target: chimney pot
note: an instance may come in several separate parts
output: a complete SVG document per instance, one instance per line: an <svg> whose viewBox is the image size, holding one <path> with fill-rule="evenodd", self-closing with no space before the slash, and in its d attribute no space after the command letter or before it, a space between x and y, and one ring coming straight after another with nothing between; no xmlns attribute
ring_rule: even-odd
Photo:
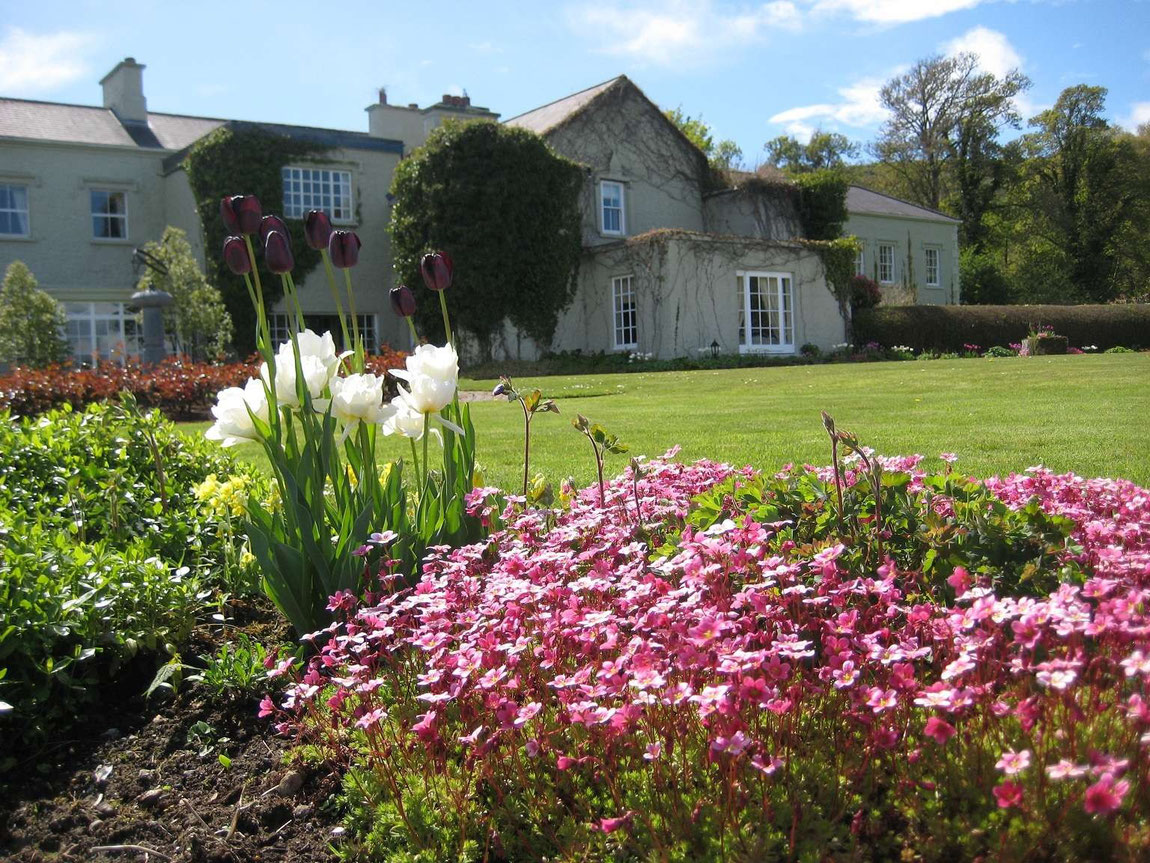
<svg viewBox="0 0 1150 863"><path fill-rule="evenodd" d="M408 108L413 109L418 109L418 103L414 102L408 104Z"/></svg>
<svg viewBox="0 0 1150 863"><path fill-rule="evenodd" d="M379 88L378 95L378 100L379 104L383 105L387 105L387 97L386 88Z"/></svg>

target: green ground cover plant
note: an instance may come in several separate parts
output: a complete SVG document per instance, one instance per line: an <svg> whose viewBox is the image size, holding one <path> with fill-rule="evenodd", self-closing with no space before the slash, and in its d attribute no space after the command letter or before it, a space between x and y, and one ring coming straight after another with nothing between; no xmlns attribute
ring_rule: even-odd
<svg viewBox="0 0 1150 863"><path fill-rule="evenodd" d="M39 740L95 696L95 688L137 657L174 655L208 596L215 590L250 591L255 585L240 566L242 536L230 529L216 502L197 492L209 474L229 477L246 471L206 441L187 439L156 412L141 413L131 401L114 405L94 405L79 413L67 408L18 421L4 414L0 426L0 694L5 706L0 719L9 743L16 739ZM242 480L252 489L265 482L258 476Z"/></svg>
<svg viewBox="0 0 1150 863"><path fill-rule="evenodd" d="M657 453L681 443L684 456L767 466L820 461L826 437L815 419L824 408L850 427L867 429L870 444L884 452L958 452L969 470L980 475L1003 473L1041 463L1059 471L1124 477L1150 485L1150 400L1150 354L942 360L916 363L897 362L684 372L515 378L517 388L555 399L564 418L533 424L531 468L558 486L569 475L581 487L595 480L595 466L571 440L569 421L577 412L598 420L630 445L632 454ZM522 483L522 415L499 400L471 404L478 440L477 456L488 484L516 490ZM463 379L461 389L489 391L498 383L493 379ZM254 446L236 449L239 458L259 461ZM398 441L386 456L400 458L407 442ZM207 424L183 424L186 434L199 434Z"/></svg>

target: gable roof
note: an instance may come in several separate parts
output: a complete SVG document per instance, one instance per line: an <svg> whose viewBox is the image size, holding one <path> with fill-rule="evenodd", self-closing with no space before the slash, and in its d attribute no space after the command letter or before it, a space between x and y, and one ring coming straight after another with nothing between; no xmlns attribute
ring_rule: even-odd
<svg viewBox="0 0 1150 863"><path fill-rule="evenodd" d="M505 125L526 129L543 135L566 123L600 95L608 91L615 85L625 79L625 76L617 76L609 80L503 121Z"/></svg>
<svg viewBox="0 0 1150 863"><path fill-rule="evenodd" d="M934 210L856 185L850 185L847 192L847 211L851 213L918 219L951 223L957 224L961 221Z"/></svg>
<svg viewBox="0 0 1150 863"><path fill-rule="evenodd" d="M111 109L107 108L6 98L0 98L0 137L83 144L178 150L188 145L226 122L220 119L148 112L148 124L122 122Z"/></svg>

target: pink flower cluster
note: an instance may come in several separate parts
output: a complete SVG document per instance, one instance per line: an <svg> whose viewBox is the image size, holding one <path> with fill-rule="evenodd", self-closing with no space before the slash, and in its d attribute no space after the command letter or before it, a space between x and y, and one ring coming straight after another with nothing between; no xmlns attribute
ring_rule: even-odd
<svg viewBox="0 0 1150 863"><path fill-rule="evenodd" d="M997 596L978 575L957 567L949 580L958 595L953 606L933 603L925 575L886 562L870 571L849 568L841 542L802 547L779 537L784 524L761 524L736 511L704 531L684 528L671 555L653 551L682 527L693 496L731 477L750 477L752 471L706 462L685 466L664 459L648 464L638 482L638 525L630 473L610 484L605 507L599 508L597 490L583 490L566 511L531 510L513 502L499 517L504 527L484 543L431 555L418 586L347 614L285 701L284 727L365 732L370 747L413 753L435 764L462 763L488 775L526 775L523 764L554 777L572 771L608 787L613 804L592 814L599 831L656 829L652 813L701 806L763 806L778 789L847 781L863 788L880 779L909 801L924 790L979 796L988 806L1050 812L1069 805L1096 816L1150 805L1150 492L1126 482L1055 475L1042 469L985 483L1012 508L1037 500L1045 510L1074 519L1074 546L1065 550L1091 573L1085 583L1064 583L1045 598ZM643 798L630 798L609 779L628 770L648 778ZM924 475L917 457L882 460L888 469L909 471L920 494ZM488 489L468 501L493 518ZM946 516L945 500L936 497L934 511ZM738 787L741 804L721 790Z"/></svg>

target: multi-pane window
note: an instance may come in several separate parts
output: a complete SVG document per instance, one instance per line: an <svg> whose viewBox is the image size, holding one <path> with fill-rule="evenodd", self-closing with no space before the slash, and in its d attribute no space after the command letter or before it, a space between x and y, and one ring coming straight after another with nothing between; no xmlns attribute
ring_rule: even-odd
<svg viewBox="0 0 1150 863"><path fill-rule="evenodd" d="M888 284L894 282L894 252L895 248L893 244L885 243L879 243L878 248L878 282Z"/></svg>
<svg viewBox="0 0 1150 863"><path fill-rule="evenodd" d="M865 276L865 263L864 250L862 245L860 242L856 255L854 269L855 275L860 276Z"/></svg>
<svg viewBox="0 0 1150 863"><path fill-rule="evenodd" d="M27 187L22 185L0 184L0 236L19 237L29 237L29 216Z"/></svg>
<svg viewBox="0 0 1150 863"><path fill-rule="evenodd" d="M939 264L940 256L938 248L926 247L925 252L926 285L937 288L940 284L940 268Z"/></svg>
<svg viewBox="0 0 1150 863"><path fill-rule="evenodd" d="M90 302L73 303L63 304L66 318L65 335L75 362L84 365L95 365L104 361L114 361L122 363L127 359L138 358L140 353L142 333L135 316L127 311L123 303Z"/></svg>
<svg viewBox="0 0 1150 863"><path fill-rule="evenodd" d="M90 206L92 222L93 238L100 239L126 239L128 235L126 196L122 191L91 189L90 194Z"/></svg>
<svg viewBox="0 0 1150 863"><path fill-rule="evenodd" d="M305 314L305 326L317 333L331 332L338 345L342 339L342 332L338 315L322 314ZM377 340L376 319L374 315L356 315L356 327L363 340L365 350L369 353L376 353L380 345ZM290 330L294 317L281 313L269 314L269 325L270 335L273 345L277 346L290 340ZM351 349L352 345L346 345L344 349Z"/></svg>
<svg viewBox="0 0 1150 863"><path fill-rule="evenodd" d="M621 235L625 233L624 206L624 187L622 183L604 180L600 184L602 234Z"/></svg>
<svg viewBox="0 0 1150 863"><path fill-rule="evenodd" d="M347 171L315 168L282 167L284 214L286 218L302 218L309 210L321 210L326 212L334 222L350 222L353 217L351 183L351 173Z"/></svg>
<svg viewBox="0 0 1150 863"><path fill-rule="evenodd" d="M794 320L792 275L788 273L740 273L739 278L740 299L739 330L739 341L742 349L748 351L792 351L794 347Z"/></svg>
<svg viewBox="0 0 1150 863"><path fill-rule="evenodd" d="M615 349L638 348L637 311L633 280L631 275L612 278L613 314Z"/></svg>

